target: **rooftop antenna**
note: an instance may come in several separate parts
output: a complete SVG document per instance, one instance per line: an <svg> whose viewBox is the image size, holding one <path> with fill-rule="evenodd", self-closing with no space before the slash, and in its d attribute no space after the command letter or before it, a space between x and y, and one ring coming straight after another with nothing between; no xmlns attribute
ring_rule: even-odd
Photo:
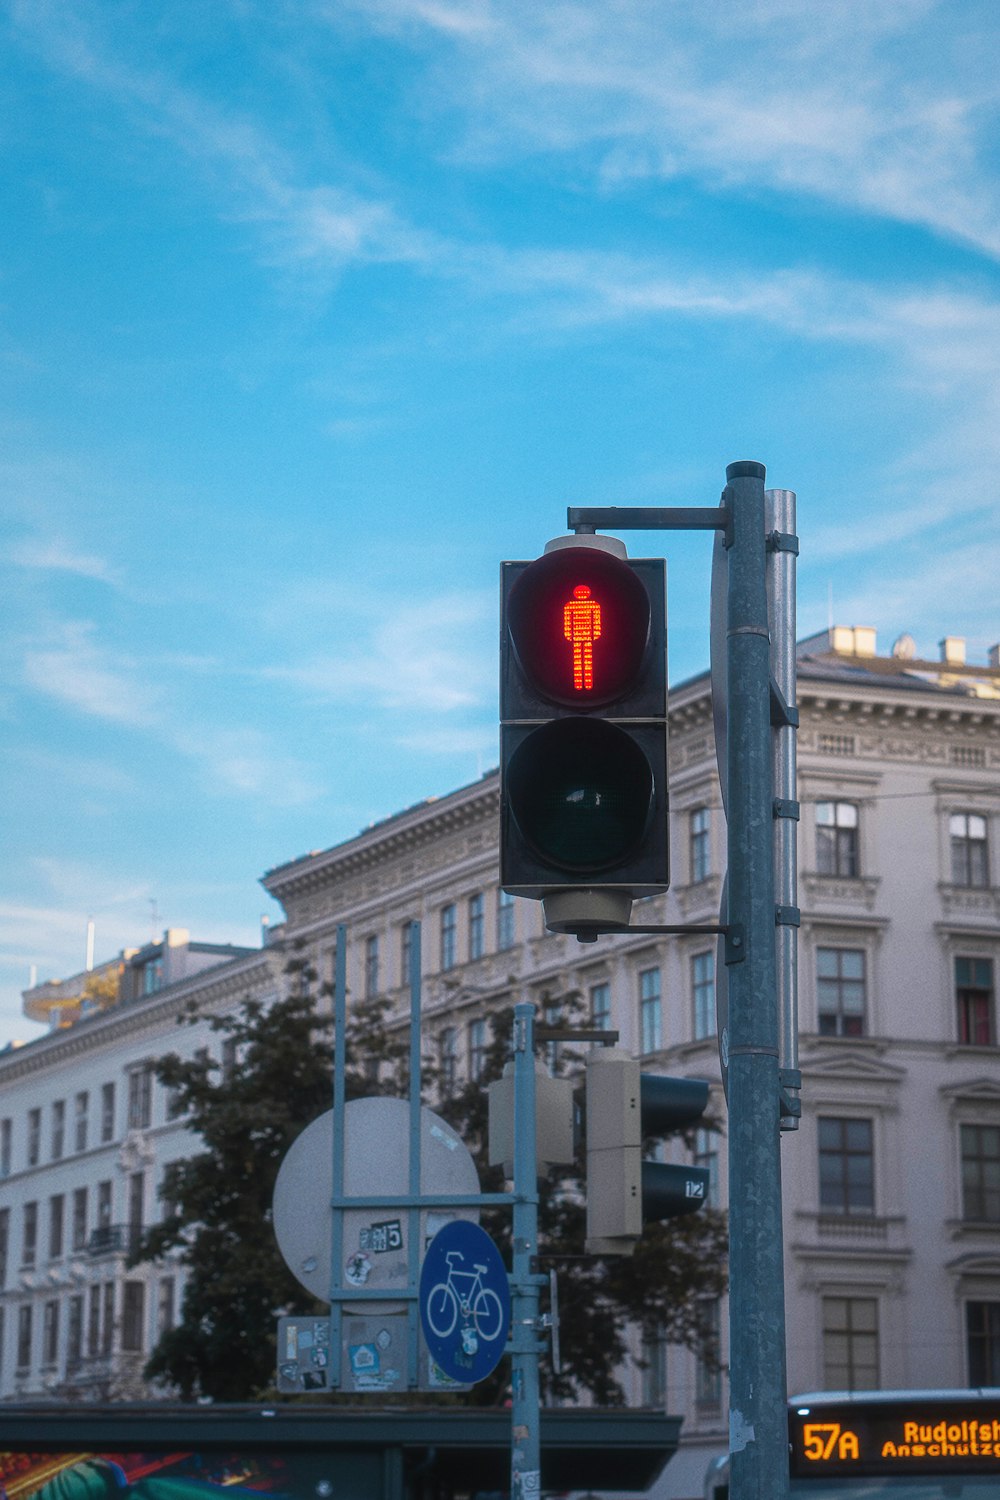
<svg viewBox="0 0 1000 1500"><path fill-rule="evenodd" d="M159 916L157 902L155 898L148 898L151 909L150 916L151 923L150 942L156 942L159 932Z"/></svg>
<svg viewBox="0 0 1000 1500"><path fill-rule="evenodd" d="M95 920L91 917L88 917L86 927L86 953L85 968L88 973L93 970L94 962Z"/></svg>
<svg viewBox="0 0 1000 1500"><path fill-rule="evenodd" d="M832 632L834 623L833 598L833 583L831 579L828 582L828 631Z"/></svg>

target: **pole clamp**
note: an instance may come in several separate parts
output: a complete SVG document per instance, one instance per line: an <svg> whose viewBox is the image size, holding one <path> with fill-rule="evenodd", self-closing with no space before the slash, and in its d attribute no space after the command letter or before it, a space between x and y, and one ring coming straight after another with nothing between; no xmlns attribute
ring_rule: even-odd
<svg viewBox="0 0 1000 1500"><path fill-rule="evenodd" d="M773 817L782 818L798 821L800 817L800 804L797 799L775 798L773 802Z"/></svg>
<svg viewBox="0 0 1000 1500"><path fill-rule="evenodd" d="M769 682L770 710L770 722L772 726L777 728L786 727L799 728L799 713L798 708L788 704L781 690L772 675Z"/></svg>
<svg viewBox="0 0 1000 1500"><path fill-rule="evenodd" d="M799 927L801 923L801 915L800 910L797 906L789 905L778 905L775 909L775 919L776 925L783 926Z"/></svg>
<svg viewBox="0 0 1000 1500"><path fill-rule="evenodd" d="M788 553L795 556L799 556L799 537L794 534L775 531L767 534L766 539L766 547L768 551Z"/></svg>

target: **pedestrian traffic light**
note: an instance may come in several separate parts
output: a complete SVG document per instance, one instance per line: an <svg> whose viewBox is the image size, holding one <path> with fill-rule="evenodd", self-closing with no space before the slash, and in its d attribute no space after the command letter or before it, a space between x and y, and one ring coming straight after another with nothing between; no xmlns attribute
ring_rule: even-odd
<svg viewBox="0 0 1000 1500"><path fill-rule="evenodd" d="M501 886L512 894L544 900L546 925L588 941L600 930L627 927L633 898L666 890L669 880L667 813L667 705L665 560L628 558L623 542L608 537L570 536L551 542L540 559L502 564L501 699Z"/></svg>
<svg viewBox="0 0 1000 1500"><path fill-rule="evenodd" d="M655 1136L661 1138L693 1125L702 1117L709 1101L709 1084L703 1080L641 1074L639 1062L618 1048L601 1048L588 1055L586 1070L585 1111L587 1177L586 1182L586 1251L593 1254L631 1254L647 1223L686 1215L702 1207L708 1195L709 1169L643 1160L643 1141Z"/></svg>

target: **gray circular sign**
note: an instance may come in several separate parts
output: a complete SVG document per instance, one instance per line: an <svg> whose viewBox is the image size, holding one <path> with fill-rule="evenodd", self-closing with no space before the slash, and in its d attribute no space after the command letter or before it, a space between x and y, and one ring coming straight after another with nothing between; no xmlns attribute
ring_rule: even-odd
<svg viewBox="0 0 1000 1500"><path fill-rule="evenodd" d="M333 1277L339 1288L385 1289L388 1297L407 1288L410 1214L405 1208L350 1209L344 1212L341 1264L332 1268L333 1110L311 1123L292 1144L278 1172L273 1201L274 1230L282 1256L297 1279L315 1297L329 1301ZM376 1097L350 1101L345 1107L344 1190L347 1196L395 1196L409 1193L409 1101L395 1098ZM444 1120L425 1106L420 1111L421 1194L479 1194L480 1186L473 1158L462 1140ZM443 1225L458 1218L479 1223L479 1210L471 1206L420 1211L420 1253ZM374 1311L383 1304L366 1303L366 1310Z"/></svg>

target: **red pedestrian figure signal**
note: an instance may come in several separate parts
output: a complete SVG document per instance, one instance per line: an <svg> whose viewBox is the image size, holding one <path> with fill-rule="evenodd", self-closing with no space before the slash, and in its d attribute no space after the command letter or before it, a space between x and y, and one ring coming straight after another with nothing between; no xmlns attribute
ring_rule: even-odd
<svg viewBox="0 0 1000 1500"><path fill-rule="evenodd" d="M573 588L573 598L565 603L563 614L563 633L566 640L572 644L573 654L573 686L576 691L591 691L594 686L593 663L593 644L601 636L601 605L591 597L591 588L585 584L579 584Z"/></svg>

